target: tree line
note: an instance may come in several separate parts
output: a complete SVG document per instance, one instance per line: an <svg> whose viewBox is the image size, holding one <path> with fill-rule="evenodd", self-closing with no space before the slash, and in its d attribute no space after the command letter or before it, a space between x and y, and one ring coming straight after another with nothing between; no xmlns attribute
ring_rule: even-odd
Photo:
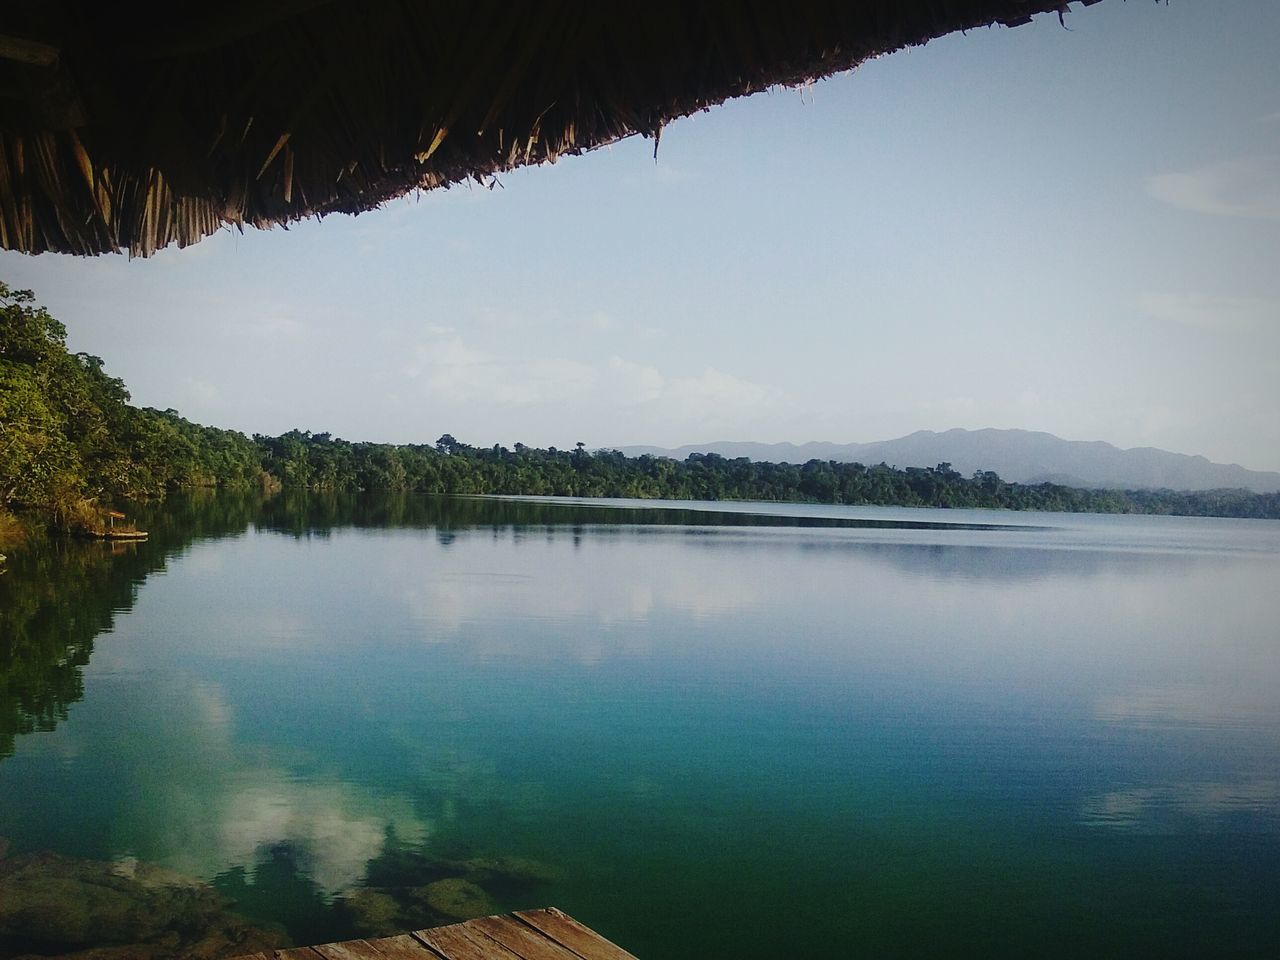
<svg viewBox="0 0 1280 960"><path fill-rule="evenodd" d="M1258 494L1245 490L1200 491L1079 489L1051 483L1029 484L1007 483L991 470L964 477L947 462L930 467L908 467L814 460L801 464L761 462L696 452L683 461L648 455L630 458L615 450L588 451L581 443L574 450L540 449L523 445L472 447L445 434L434 446L350 443L327 435L294 431L276 438L254 437L263 452L263 469L286 484L325 490L395 489L438 494L500 494L688 500L748 500L904 506L1280 518L1280 494Z"/></svg>
<svg viewBox="0 0 1280 960"><path fill-rule="evenodd" d="M33 294L0 285L0 510L25 511L64 529L89 524L102 507L119 501L155 499L176 488L209 487L342 491L389 490L439 494L499 494L709 500L727 499L852 504L1280 518L1280 495L1224 490L1194 492L1078 489L1055 484L1010 484L988 470L966 478L945 462L932 467L906 467L812 460L804 464L771 463L694 453L683 461L647 455L633 458L614 450L536 448L523 445L472 447L446 434L433 444L390 445L347 441L327 434L295 430L273 438L193 424L176 411L134 407L123 381L106 374L101 358L67 351L65 327L34 302Z"/></svg>

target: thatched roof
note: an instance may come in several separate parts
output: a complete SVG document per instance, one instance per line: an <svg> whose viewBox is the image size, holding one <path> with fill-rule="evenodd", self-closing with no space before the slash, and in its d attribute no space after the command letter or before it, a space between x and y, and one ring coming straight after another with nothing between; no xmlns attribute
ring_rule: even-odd
<svg viewBox="0 0 1280 960"><path fill-rule="evenodd" d="M118 4L42 0L35 4L7 5L0 17L0 247L35 253L51 250L85 255L124 250L143 256L170 244L188 245L228 224L264 227L336 211L359 212L415 189L429 189L595 148L635 133L656 137L671 119L777 84L793 85L851 68L871 57L967 28L1026 22L1033 13L1066 10L1065 0L743 0L612 2L578 0L372 1L356 4L294 0L228 0L215 4L166 4L140 11Z"/></svg>

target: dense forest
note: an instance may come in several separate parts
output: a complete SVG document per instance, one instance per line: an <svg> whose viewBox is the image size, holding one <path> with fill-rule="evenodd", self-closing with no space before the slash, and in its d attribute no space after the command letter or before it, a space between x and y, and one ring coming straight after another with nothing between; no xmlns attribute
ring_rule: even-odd
<svg viewBox="0 0 1280 960"><path fill-rule="evenodd" d="M0 285L0 532L6 520L4 511L37 517L62 530L93 526L101 509L118 502L155 499L174 489L206 487L347 491L380 489L445 494L506 494L718 500L725 499L945 507L964 507L1280 518L1280 495L1234 490L1196 492L1085 490L1050 484L1012 484L985 470L966 478L946 464L905 468L814 460L798 466L694 454L682 461L650 456L629 458L616 451L590 451L581 443L571 450L469 446L446 434L432 445L394 445L351 442L323 433L293 431L274 438L192 424L174 411L134 407L123 381L108 375L100 358L66 350L66 329L35 302L32 293Z"/></svg>
<svg viewBox="0 0 1280 960"><path fill-rule="evenodd" d="M254 443L238 433L190 424L175 413L133 407L124 382L107 374L101 358L67 352L65 327L35 303L30 291L15 291L0 282L0 508L21 509L49 517L56 526L71 527L92 517L94 507L120 499L151 499L177 487L244 484L258 480L261 460Z"/></svg>

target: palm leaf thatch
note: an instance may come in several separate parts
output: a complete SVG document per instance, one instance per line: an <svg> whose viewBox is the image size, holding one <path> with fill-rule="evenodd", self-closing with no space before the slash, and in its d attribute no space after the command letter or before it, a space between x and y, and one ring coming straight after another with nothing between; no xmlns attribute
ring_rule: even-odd
<svg viewBox="0 0 1280 960"><path fill-rule="evenodd" d="M303 0L232 0L217 4L174 4L134 11L127 5L44 0L38 4L10 5L0 18L0 247L32 253L51 251L88 255L118 251L144 256L171 244L189 245L226 225L268 227L310 216L364 211L412 190L426 190L584 151L636 133L657 138L668 121L772 85L795 85L853 67L871 57L979 25L1024 23L1035 13L1066 10L1063 0L807 0L786 4L758 0L652 1L639 4L552 0L458 2L378 0L357 4Z"/></svg>

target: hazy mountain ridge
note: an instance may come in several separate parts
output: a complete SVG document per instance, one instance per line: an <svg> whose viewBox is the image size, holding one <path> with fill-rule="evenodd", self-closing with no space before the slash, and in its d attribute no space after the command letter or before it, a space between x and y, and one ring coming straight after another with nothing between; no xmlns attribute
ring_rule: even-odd
<svg viewBox="0 0 1280 960"><path fill-rule="evenodd" d="M1008 481L1030 483L1047 481L1080 487L1192 490L1242 488L1261 493L1280 491L1280 473L1249 470L1237 464L1217 464L1202 456L1175 453L1150 447L1123 449L1102 441L1070 441L1045 432L1010 429L968 430L957 428L943 432L919 431L893 440L842 444L823 442L773 444L723 441L667 449L647 446L619 447L628 456L648 454L684 459L691 453L715 453L728 458L744 457L761 461L803 463L813 459L872 464L884 462L897 467L932 466L945 461L966 476L978 470L992 470Z"/></svg>

